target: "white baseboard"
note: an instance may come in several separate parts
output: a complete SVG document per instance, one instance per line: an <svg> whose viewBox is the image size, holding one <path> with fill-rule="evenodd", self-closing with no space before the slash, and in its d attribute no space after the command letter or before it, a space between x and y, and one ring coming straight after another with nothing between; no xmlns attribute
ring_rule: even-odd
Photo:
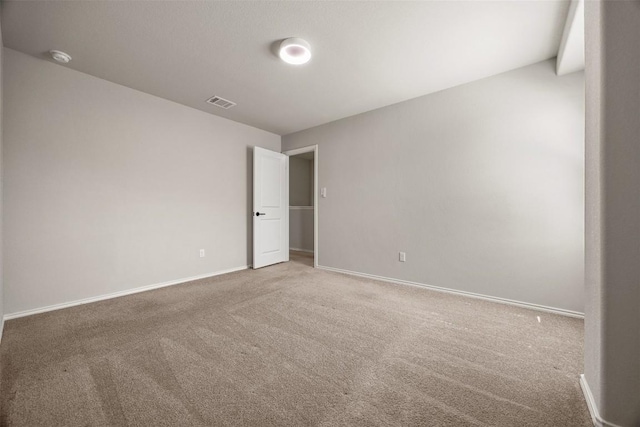
<svg viewBox="0 0 640 427"><path fill-rule="evenodd" d="M608 422L602 418L599 414L599 412L593 396L584 374L580 374L580 385L582 390L593 422L595 427L622 427L616 424Z"/></svg>
<svg viewBox="0 0 640 427"><path fill-rule="evenodd" d="M329 271L377 280L390 283L415 286L432 290L485 300L505 304L527 308L576 318L584 318L584 313L524 302L469 292L434 286L421 283L391 278L364 273L357 272L318 265L317 268Z"/></svg>
<svg viewBox="0 0 640 427"><path fill-rule="evenodd" d="M0 317L0 342L1 344L3 334L4 322L5 320L3 316L1 319Z"/></svg>
<svg viewBox="0 0 640 427"><path fill-rule="evenodd" d="M243 266L234 268L211 273L164 282L135 288L97 296L49 306L12 313L4 315L4 321L18 318L47 312L100 301L119 297L156 289L184 283L207 278L248 269L251 266Z"/></svg>
<svg viewBox="0 0 640 427"><path fill-rule="evenodd" d="M314 250L305 249L297 248L289 248L290 250L295 251L310 253L314 253Z"/></svg>

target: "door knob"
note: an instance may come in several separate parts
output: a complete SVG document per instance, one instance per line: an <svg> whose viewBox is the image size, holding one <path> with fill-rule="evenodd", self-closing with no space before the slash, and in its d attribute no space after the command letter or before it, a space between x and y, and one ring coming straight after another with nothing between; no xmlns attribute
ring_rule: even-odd
<svg viewBox="0 0 640 427"><path fill-rule="evenodd" d="M266 213L264 213L256 212L256 216L266 215Z"/></svg>

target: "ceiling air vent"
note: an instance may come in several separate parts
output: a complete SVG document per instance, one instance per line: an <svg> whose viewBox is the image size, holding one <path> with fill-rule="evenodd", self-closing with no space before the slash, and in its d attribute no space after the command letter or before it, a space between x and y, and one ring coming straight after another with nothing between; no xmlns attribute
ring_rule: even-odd
<svg viewBox="0 0 640 427"><path fill-rule="evenodd" d="M214 96L206 101L208 103L225 109L229 109L237 104L226 99L222 98L218 96Z"/></svg>

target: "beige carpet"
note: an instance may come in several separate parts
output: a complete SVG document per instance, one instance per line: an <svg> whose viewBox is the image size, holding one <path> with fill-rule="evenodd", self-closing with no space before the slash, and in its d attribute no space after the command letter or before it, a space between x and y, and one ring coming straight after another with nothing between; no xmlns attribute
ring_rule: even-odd
<svg viewBox="0 0 640 427"><path fill-rule="evenodd" d="M577 381L582 369L583 321L411 287L388 284L312 269L310 257L298 254L288 263L253 271L245 271L7 322L1 346L1 424L9 426L188 426L192 425L385 426L590 426L590 419Z"/></svg>

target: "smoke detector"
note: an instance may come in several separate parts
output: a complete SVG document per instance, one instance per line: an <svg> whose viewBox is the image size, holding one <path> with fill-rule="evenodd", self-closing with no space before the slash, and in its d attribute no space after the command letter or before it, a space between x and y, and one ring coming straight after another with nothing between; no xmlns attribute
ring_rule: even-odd
<svg viewBox="0 0 640 427"><path fill-rule="evenodd" d="M228 109L236 105L237 104L233 102L218 96L213 96L213 97L207 100L206 102L213 105L226 109Z"/></svg>
<svg viewBox="0 0 640 427"><path fill-rule="evenodd" d="M71 56L64 52L56 50L52 50L49 52L51 56L55 61L66 64L70 62L72 58L71 57Z"/></svg>

